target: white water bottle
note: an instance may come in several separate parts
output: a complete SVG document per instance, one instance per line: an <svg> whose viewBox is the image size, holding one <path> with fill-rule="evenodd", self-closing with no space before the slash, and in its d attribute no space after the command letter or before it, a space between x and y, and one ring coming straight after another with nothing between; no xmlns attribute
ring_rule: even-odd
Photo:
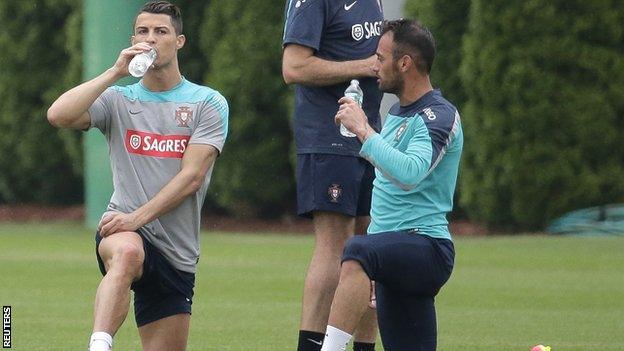
<svg viewBox="0 0 624 351"><path fill-rule="evenodd" d="M363 92L359 85L359 80L353 79L350 84L345 91L344 96L350 98L356 102L361 108L363 101ZM340 127L340 132L342 136L349 137L354 137L357 135L349 131L341 122Z"/></svg>
<svg viewBox="0 0 624 351"><path fill-rule="evenodd" d="M153 47L151 50L139 54L134 56L130 62L128 67L129 73L133 76L138 78L143 76L151 66L155 60L157 56L156 50Z"/></svg>

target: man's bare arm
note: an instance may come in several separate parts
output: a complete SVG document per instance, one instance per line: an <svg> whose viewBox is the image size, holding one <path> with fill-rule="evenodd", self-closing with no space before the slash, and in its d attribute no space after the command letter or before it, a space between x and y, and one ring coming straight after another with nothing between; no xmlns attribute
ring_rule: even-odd
<svg viewBox="0 0 624 351"><path fill-rule="evenodd" d="M312 48L296 44L289 44L284 48L283 55L282 70L284 81L288 84L297 84L321 86L330 85L345 82L351 79L361 77L373 77L375 74L372 68L377 59L375 55L366 59L347 61L330 61L316 57Z"/></svg>
<svg viewBox="0 0 624 351"><path fill-rule="evenodd" d="M105 237L112 234L123 231L134 231L175 208L189 196L198 191L201 187L208 171L213 165L218 155L217 149L213 145L195 144L190 144L186 150L183 157L180 172L174 177L150 200L142 206L133 212L128 214L122 213L116 213L105 216L100 223L98 227L101 236Z"/></svg>
<svg viewBox="0 0 624 351"><path fill-rule="evenodd" d="M50 107L47 112L47 119L53 126L62 128L85 129L89 127L90 123L90 118L88 110L97 98L111 85L121 78L128 75L128 65L131 59L136 55L150 49L149 45L145 43L139 43L129 48L122 50L114 66L107 70L99 76L94 78L71 89L60 96Z"/></svg>

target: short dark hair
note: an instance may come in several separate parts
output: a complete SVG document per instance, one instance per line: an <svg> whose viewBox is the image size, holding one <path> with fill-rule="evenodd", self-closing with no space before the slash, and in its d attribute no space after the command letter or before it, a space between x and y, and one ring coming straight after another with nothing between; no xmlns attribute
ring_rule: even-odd
<svg viewBox="0 0 624 351"><path fill-rule="evenodd" d="M397 20L385 21L382 30L382 35L389 32L393 32L393 39L395 46L392 57L396 60L405 55L409 55L414 61L419 72L430 74L435 56L436 50L435 42L432 34L429 29L416 20L406 19L399 19Z"/></svg>
<svg viewBox="0 0 624 351"><path fill-rule="evenodd" d="M182 18L181 15L181 11L179 7L167 1L161 0L156 1L151 1L143 5L139 12L139 14L143 13L164 14L168 15L171 19L172 26L173 26L177 35L182 34L183 28Z"/></svg>

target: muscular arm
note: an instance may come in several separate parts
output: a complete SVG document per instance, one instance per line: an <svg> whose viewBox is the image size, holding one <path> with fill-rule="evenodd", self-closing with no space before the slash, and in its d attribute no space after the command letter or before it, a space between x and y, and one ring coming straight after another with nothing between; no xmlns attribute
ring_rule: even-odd
<svg viewBox="0 0 624 351"><path fill-rule="evenodd" d="M377 57L374 55L366 59L340 62L327 60L316 57L312 48L296 44L289 44L284 48L283 55L282 70L284 81L288 84L298 84L322 86L335 84L347 81L357 77L371 77L376 76L372 69Z"/></svg>
<svg viewBox="0 0 624 351"><path fill-rule="evenodd" d="M145 43L138 43L132 47L122 50L114 66L107 70L97 77L69 90L60 96L50 107L47 112L47 119L53 126L62 128L87 129L90 124L90 118L88 110L98 97L111 85L121 78L129 74L127 68L130 61L135 55L150 49L149 45Z"/></svg>
<svg viewBox="0 0 624 351"><path fill-rule="evenodd" d="M62 128L83 129L87 129L90 124L90 118L88 110L95 100L111 85L119 79L111 69L109 69L97 77L78 86L71 89L60 96L50 107L47 112L47 119L53 126Z"/></svg>
<svg viewBox="0 0 624 351"><path fill-rule="evenodd" d="M183 157L180 172L167 183L153 198L133 212L129 214L121 213L115 213L104 217L98 227L100 235L104 237L122 231L134 231L175 208L189 196L198 191L201 187L204 181L206 174L215 162L218 152L214 146L201 144L190 144L186 150Z"/></svg>

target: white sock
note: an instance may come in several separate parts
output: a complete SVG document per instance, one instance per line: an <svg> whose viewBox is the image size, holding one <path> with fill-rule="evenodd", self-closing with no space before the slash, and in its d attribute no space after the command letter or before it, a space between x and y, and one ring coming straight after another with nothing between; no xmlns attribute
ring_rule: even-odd
<svg viewBox="0 0 624 351"><path fill-rule="evenodd" d="M112 350L112 346L113 342L112 336L105 332L94 332L91 336L89 346L89 351L108 351Z"/></svg>
<svg viewBox="0 0 624 351"><path fill-rule="evenodd" d="M352 336L345 332L332 326L328 325L326 331L326 333L321 350L322 351L345 351L348 344Z"/></svg>

